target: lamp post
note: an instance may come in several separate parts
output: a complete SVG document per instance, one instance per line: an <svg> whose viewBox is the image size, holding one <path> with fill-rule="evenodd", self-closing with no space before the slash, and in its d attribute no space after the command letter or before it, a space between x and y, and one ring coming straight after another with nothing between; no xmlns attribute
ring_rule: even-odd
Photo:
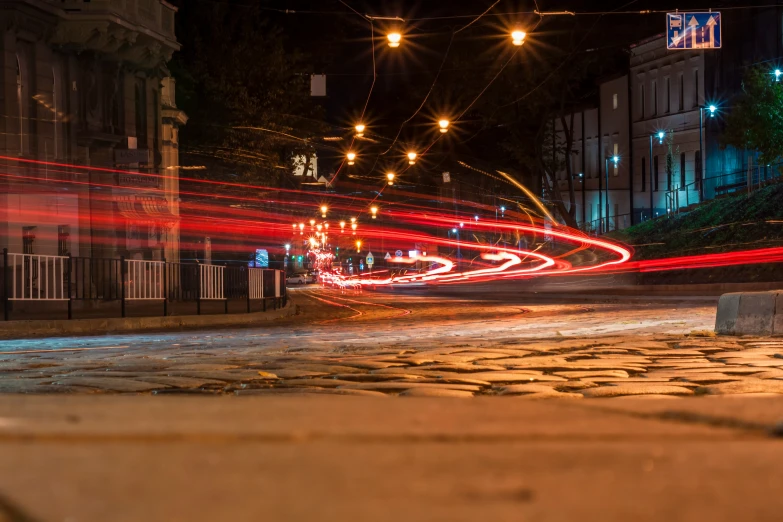
<svg viewBox="0 0 783 522"><path fill-rule="evenodd" d="M609 203L609 173L608 175L609 167L609 161L612 161L615 169L618 167L620 159L618 155L614 155L610 157L608 155L605 159L605 184L604 188L605 194L605 226L604 233L609 231L610 210Z"/></svg>
<svg viewBox="0 0 783 522"><path fill-rule="evenodd" d="M698 183L699 197L699 203L704 202L704 171L705 159L703 143L704 121L704 111L705 109L709 110L710 118L713 118L717 110L717 106L713 104L706 106L699 106L699 113L700 118L699 123L699 141L700 159L697 176L699 184ZM776 80L780 75L780 70L775 70Z"/></svg>

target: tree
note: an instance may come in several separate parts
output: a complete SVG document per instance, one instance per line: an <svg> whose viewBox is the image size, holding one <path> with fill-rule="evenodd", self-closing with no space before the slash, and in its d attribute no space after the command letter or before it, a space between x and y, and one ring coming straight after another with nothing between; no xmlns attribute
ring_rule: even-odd
<svg viewBox="0 0 783 522"><path fill-rule="evenodd" d="M746 148L760 152L759 161L764 164L770 164L783 155L783 84L775 80L764 65L748 69L744 77L741 93L734 103L733 108L727 119L725 130L721 140L722 147L731 146L741 149Z"/></svg>
<svg viewBox="0 0 783 522"><path fill-rule="evenodd" d="M172 74L177 78L178 102L191 119L182 132L182 159L184 165L206 165L205 176L215 179L275 185L293 170L295 158L308 158L314 153L313 138L324 131L325 126L318 110L311 101L309 89L310 69L301 53L287 49L283 32L271 22L256 4L228 2L184 2L178 21L180 25L178 32L183 47L171 63Z"/></svg>

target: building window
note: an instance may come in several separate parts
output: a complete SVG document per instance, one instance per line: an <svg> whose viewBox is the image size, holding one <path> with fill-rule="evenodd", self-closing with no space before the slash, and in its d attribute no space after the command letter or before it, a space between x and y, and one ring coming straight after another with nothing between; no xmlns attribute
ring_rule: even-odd
<svg viewBox="0 0 783 522"><path fill-rule="evenodd" d="M24 122L23 99L23 80L21 63L18 55L16 55L16 74L17 96L17 107L19 139L19 153L24 154Z"/></svg>
<svg viewBox="0 0 783 522"><path fill-rule="evenodd" d="M652 181L653 185L652 189L655 193L659 191L659 158L656 154L653 159L653 179Z"/></svg>
<svg viewBox="0 0 783 522"><path fill-rule="evenodd" d="M680 72L679 79L680 86L679 89L679 111L683 111L684 109L684 94L685 90L684 83L684 75Z"/></svg>
<svg viewBox="0 0 783 522"><path fill-rule="evenodd" d="M640 118L643 119L645 118L645 89L644 85L640 85L640 101L639 99L640 106Z"/></svg>
<svg viewBox="0 0 783 522"><path fill-rule="evenodd" d="M34 246L36 235L37 227L33 226L27 226L23 227L22 234L22 253L30 255L34 253Z"/></svg>
<svg viewBox="0 0 783 522"><path fill-rule="evenodd" d="M646 158L642 157L641 160L641 192L646 192L646 168L647 164L646 162Z"/></svg>
<svg viewBox="0 0 783 522"><path fill-rule="evenodd" d="M618 94L614 93L616 94L613 94L613 109L618 109Z"/></svg>
<svg viewBox="0 0 783 522"><path fill-rule="evenodd" d="M138 147L142 149L149 149L148 138L146 92L144 79L141 78L136 80L135 91L135 114L136 134Z"/></svg>
<svg viewBox="0 0 783 522"><path fill-rule="evenodd" d="M665 81L665 105L664 109L665 113L669 113L671 110L671 91L670 78L666 76Z"/></svg>
<svg viewBox="0 0 783 522"><path fill-rule="evenodd" d="M686 187L686 154L682 153L680 157L680 188L683 189Z"/></svg>
<svg viewBox="0 0 783 522"><path fill-rule="evenodd" d="M699 72L697 68L694 72L694 86L693 109L699 106L700 97Z"/></svg>
<svg viewBox="0 0 783 522"><path fill-rule="evenodd" d="M652 92L653 104L652 115L657 117L658 113L658 99L657 82L653 80L652 85Z"/></svg>
<svg viewBox="0 0 783 522"><path fill-rule="evenodd" d="M58 256L66 256L70 254L70 225L59 225L58 228Z"/></svg>

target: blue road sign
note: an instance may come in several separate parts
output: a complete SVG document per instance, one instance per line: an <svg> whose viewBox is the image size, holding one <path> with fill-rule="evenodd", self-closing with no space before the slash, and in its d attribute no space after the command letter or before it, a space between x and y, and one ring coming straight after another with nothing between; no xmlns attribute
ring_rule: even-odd
<svg viewBox="0 0 783 522"><path fill-rule="evenodd" d="M721 16L720 12L700 12L696 13L678 12L676 13L667 13L667 47L671 50L698 49L718 49L722 46Z"/></svg>

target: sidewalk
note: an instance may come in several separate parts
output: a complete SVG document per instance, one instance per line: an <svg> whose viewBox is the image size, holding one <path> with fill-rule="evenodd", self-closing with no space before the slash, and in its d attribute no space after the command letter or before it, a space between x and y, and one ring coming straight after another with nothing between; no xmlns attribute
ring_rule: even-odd
<svg viewBox="0 0 783 522"><path fill-rule="evenodd" d="M770 434L783 418L783 399L762 398L701 398L674 401L629 399L532 401L516 398L477 398L469 400L411 398L309 397L0 396L0 520L22 521L288 521L436 521L694 521L778 521L783 508L782 440Z"/></svg>

